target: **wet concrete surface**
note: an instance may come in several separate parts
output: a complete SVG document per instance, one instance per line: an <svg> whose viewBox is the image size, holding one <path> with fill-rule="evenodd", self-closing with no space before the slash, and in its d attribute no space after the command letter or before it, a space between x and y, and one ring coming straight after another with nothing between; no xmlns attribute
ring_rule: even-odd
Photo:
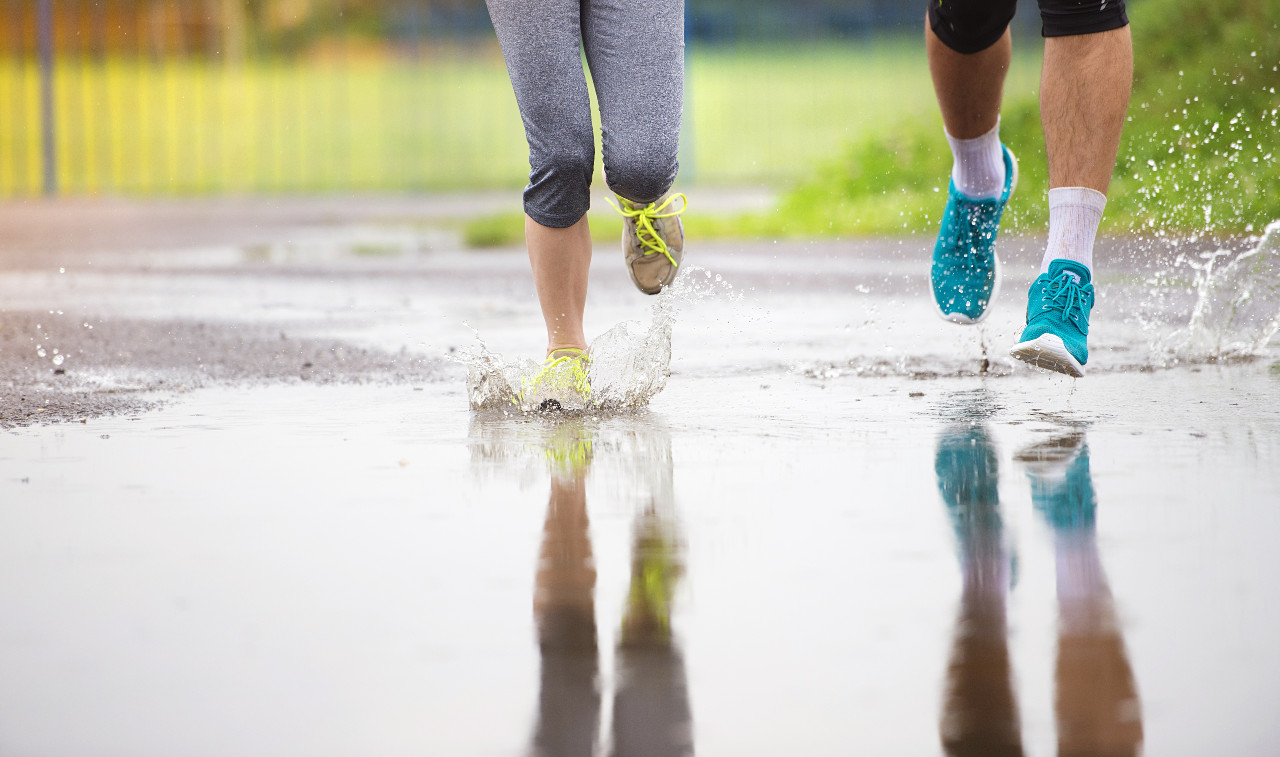
<svg viewBox="0 0 1280 757"><path fill-rule="evenodd" d="M647 408L605 415L518 415L469 411L461 363L477 338L502 355L538 352L541 327L522 251L469 252L421 243L405 225L362 222L293 231L274 241L203 241L169 250L130 245L0 270L5 425L0 444L0 755L287 755L1270 754L1280 747L1280 604L1280 507L1280 355L1213 363L1170 348L1197 298L1189 288L1147 286L1169 252L1119 241L1103 280L1090 375L1078 382L1025 369L1001 356L1016 331L1037 240L1006 240L1006 292L985 327L961 330L931 315L925 281L928 240L700 245L685 275L702 278L675 322L670 384ZM587 330L649 318L652 301L633 292L611 248L596 256Z"/></svg>

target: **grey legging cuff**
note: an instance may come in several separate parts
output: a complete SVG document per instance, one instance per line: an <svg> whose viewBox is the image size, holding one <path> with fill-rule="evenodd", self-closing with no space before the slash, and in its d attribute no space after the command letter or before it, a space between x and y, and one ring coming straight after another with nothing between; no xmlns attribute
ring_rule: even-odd
<svg viewBox="0 0 1280 757"><path fill-rule="evenodd" d="M487 0L488 11L499 38L529 143L530 181L524 192L524 211L539 224L562 229L575 223L587 212L594 160L594 144L588 92L580 55L585 50L601 113L605 178L611 190L631 201L649 203L669 191L678 170L677 156L683 91L683 0Z"/></svg>

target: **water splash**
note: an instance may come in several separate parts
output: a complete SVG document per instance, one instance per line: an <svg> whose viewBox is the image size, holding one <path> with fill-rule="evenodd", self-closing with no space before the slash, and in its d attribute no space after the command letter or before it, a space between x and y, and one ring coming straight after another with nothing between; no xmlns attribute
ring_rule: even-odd
<svg viewBox="0 0 1280 757"><path fill-rule="evenodd" d="M642 408L667 385L671 356L672 329L681 308L695 301L715 296L741 297L719 274L694 266L689 266L673 284L655 298L648 322L630 321L619 323L595 339L589 348L592 360L589 376L592 391L588 411L609 411ZM478 348L463 352L458 359L468 367L467 391L471 409L529 412L539 408L522 403L522 390L541 369L540 363L528 358L508 360L490 351L477 334Z"/></svg>
<svg viewBox="0 0 1280 757"><path fill-rule="evenodd" d="M1240 359L1261 354L1280 327L1280 220L1268 226L1257 246L1234 257L1226 250L1211 254L1199 269L1197 301L1183 339L1177 349L1179 358L1195 361Z"/></svg>

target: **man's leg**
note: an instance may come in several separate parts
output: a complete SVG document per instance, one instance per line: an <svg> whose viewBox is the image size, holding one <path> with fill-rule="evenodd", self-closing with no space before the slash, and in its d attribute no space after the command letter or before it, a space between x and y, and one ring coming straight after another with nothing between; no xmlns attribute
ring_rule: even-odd
<svg viewBox="0 0 1280 757"><path fill-rule="evenodd" d="M1089 0L1097 5L1083 13L1079 0L1040 0L1046 40L1041 92L1041 109L1050 173L1049 207L1050 213L1049 238L1039 274L1028 294L1027 324L1011 355L1035 365L1079 378L1088 359L1087 341L1089 318L1094 299L1092 251L1114 165L1132 82L1132 46L1123 0Z"/></svg>
<svg viewBox="0 0 1280 757"><path fill-rule="evenodd" d="M1011 37L1007 28L995 43L983 50L970 54L960 53L947 46L927 23L925 34L930 71L948 140L952 147L954 162L952 177L968 196L997 192L1003 180L1003 167L997 137L993 142L982 138L997 129L1004 82L1011 61ZM979 142L980 151L965 148Z"/></svg>
<svg viewBox="0 0 1280 757"><path fill-rule="evenodd" d="M936 0L929 5L925 36L931 75L954 160L947 203L933 254L930 279L937 309L944 319L961 325L981 322L998 290L999 270L994 245L1002 212L1016 180L1016 162L999 140L998 125L1002 90L1012 51L1008 27L1016 6L1014 0Z"/></svg>
<svg viewBox="0 0 1280 757"><path fill-rule="evenodd" d="M1130 94L1133 66L1130 29L1126 26L1100 33L1046 38L1040 100L1049 169L1051 200L1050 240L1040 270L1047 273L1050 261L1060 258L1075 260L1092 269L1092 248L1114 165ZM1055 194L1064 202L1054 203Z"/></svg>

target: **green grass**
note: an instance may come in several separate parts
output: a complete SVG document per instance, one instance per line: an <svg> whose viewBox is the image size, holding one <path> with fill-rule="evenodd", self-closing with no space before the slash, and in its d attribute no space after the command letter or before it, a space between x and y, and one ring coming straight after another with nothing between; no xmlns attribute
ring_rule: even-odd
<svg viewBox="0 0 1280 757"><path fill-rule="evenodd" d="M1111 231L1191 231L1202 233L1251 231L1280 216L1280 97L1276 93L1280 86L1280 0L1145 0L1131 6L1135 52L1135 85L1104 224ZM940 219L950 160L938 117L903 118L881 132L849 140L836 158L819 163L815 177L784 196L779 214L740 219L743 226L779 237L934 230ZM1000 136L1020 156L1020 187L1009 205L1005 230L1042 229L1046 219L1047 169L1037 99L1030 88L1007 86Z"/></svg>
<svg viewBox="0 0 1280 757"><path fill-rule="evenodd" d="M711 186L750 183L784 187L812 177L816 167L828 161L844 147L895 130L900 123L937 118L934 95L923 56L923 41L915 38L891 38L873 43L798 44L785 46L708 48L691 50L687 65L689 88L686 110L686 140L682 148L683 176ZM1037 70L1019 64L1010 74L1011 89L1033 88Z"/></svg>

